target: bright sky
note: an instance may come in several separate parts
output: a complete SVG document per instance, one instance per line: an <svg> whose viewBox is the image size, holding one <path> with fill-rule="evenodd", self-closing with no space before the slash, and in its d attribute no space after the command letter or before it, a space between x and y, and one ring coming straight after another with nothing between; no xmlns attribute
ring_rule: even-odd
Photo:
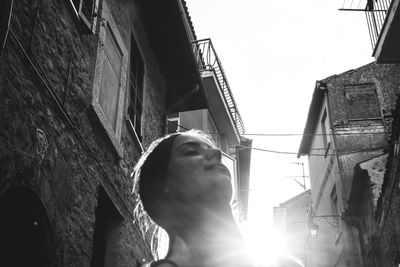
<svg viewBox="0 0 400 267"><path fill-rule="evenodd" d="M315 81L336 74L358 67L373 61L371 48L364 12L348 12L338 11L343 5L343 0L287 0L283 1L249 0L186 0L198 39L211 38L225 71L234 96L246 127L246 133L302 133L304 128ZM301 187L288 176L302 175L301 166L290 162L299 162L295 155L281 155L253 150L251 166L251 185L249 213L249 225L254 229L266 229L259 234L268 235L272 220L272 207L302 192ZM291 137L260 137L248 136L254 140L252 147L283 151L298 152L301 136ZM299 160L308 161L304 158Z"/></svg>

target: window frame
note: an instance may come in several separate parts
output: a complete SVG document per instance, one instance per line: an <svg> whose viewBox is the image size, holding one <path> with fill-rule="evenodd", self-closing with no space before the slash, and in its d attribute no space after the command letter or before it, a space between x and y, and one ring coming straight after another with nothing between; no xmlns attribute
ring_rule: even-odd
<svg viewBox="0 0 400 267"><path fill-rule="evenodd" d="M326 122L327 116L327 111L325 107L320 121L321 125L322 136L323 142L323 146L325 149L328 145L328 141Z"/></svg>
<svg viewBox="0 0 400 267"><path fill-rule="evenodd" d="M340 211L338 199L337 189L336 184L334 184L330 193L330 197L331 213L333 215L340 215ZM337 227L336 229L338 233L339 231L340 233L340 228L339 219L336 217L332 217L332 219Z"/></svg>
<svg viewBox="0 0 400 267"><path fill-rule="evenodd" d="M91 33L95 34L96 30L97 21L98 7L99 0L90 0L93 2L92 5L91 15L90 18L85 13L83 10L85 0L76 0L79 2L79 6L76 6L75 1L73 0L66 1L69 2L69 7L74 15L74 19L78 27L78 30L83 33Z"/></svg>
<svg viewBox="0 0 400 267"><path fill-rule="evenodd" d="M345 100L346 114L347 121L350 122L364 121L371 120L381 120L382 118L382 114L380 102L377 90L374 83L359 83L357 84L348 84L344 85L344 89L343 91ZM354 93L350 92L351 89L355 90L359 87L366 87L368 86L369 91L372 91L376 97L377 102L378 114L377 116L367 117L358 117L356 118L351 116L351 106L349 102L350 101L349 96Z"/></svg>
<svg viewBox="0 0 400 267"><path fill-rule="evenodd" d="M0 56L1 56L5 47L7 40L12 13L14 1L12 0L8 0L8 2L4 1L0 4L0 5L3 9L0 13L2 16L0 19Z"/></svg>
<svg viewBox="0 0 400 267"><path fill-rule="evenodd" d="M137 144L143 152L142 142L143 138L143 111L144 103L145 81L145 66L144 61L137 42L135 37L133 33L131 33L130 47L129 60L129 73L127 73L128 78L129 82L128 98L125 118L129 128ZM140 105L140 113L138 110L136 105L138 102ZM140 118L135 117L139 114ZM138 99L139 96L142 99Z"/></svg>
<svg viewBox="0 0 400 267"><path fill-rule="evenodd" d="M92 106L101 123L106 131L118 155L122 158L123 156L123 147L121 142L122 122L127 81L126 81L128 62L128 52L121 36L108 7L105 1L102 3L101 15L103 19L99 28L99 39L97 51L92 97ZM119 79L119 84L118 91L119 95L116 110L116 115L115 130L109 121L104 111L99 102L100 99L101 83L103 75L103 63L107 56L105 50L105 44L107 29L111 29L111 33L115 38L116 43L117 43L122 54L121 65L121 71Z"/></svg>
<svg viewBox="0 0 400 267"><path fill-rule="evenodd" d="M176 114L174 113L172 114L168 114L166 120L166 134L177 133L175 132L180 132L180 114L181 113L177 112L177 116L172 116ZM172 124L174 126L176 126L176 130L174 133L173 131L169 131L169 125Z"/></svg>
<svg viewBox="0 0 400 267"><path fill-rule="evenodd" d="M324 157L326 158L328 154L329 150L331 146L330 133L330 127L326 125L328 116L328 112L326 107L325 107L321 117L320 124L322 133L323 147L325 149L324 153Z"/></svg>

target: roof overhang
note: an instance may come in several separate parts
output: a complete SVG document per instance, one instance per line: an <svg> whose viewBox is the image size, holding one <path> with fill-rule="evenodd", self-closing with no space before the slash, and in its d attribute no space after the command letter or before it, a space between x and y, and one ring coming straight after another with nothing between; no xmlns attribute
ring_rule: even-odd
<svg viewBox="0 0 400 267"><path fill-rule="evenodd" d="M182 8L182 3L178 0L142 0L140 5L142 14L142 19L149 42L165 80L167 88L166 103L168 112L174 112L206 108L207 106L206 97L201 83L201 79L190 44L190 38L186 29L193 27L188 24L187 13Z"/></svg>
<svg viewBox="0 0 400 267"><path fill-rule="evenodd" d="M311 143L313 138L313 134L318 123L319 113L325 96L325 92L326 88L321 86L321 82L317 81L314 91L307 118L306 124L304 129L302 138L297 156L305 155L309 153Z"/></svg>

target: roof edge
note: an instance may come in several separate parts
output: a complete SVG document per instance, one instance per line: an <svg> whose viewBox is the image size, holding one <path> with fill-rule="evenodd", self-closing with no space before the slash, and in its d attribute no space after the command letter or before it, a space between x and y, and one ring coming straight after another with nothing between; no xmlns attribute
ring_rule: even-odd
<svg viewBox="0 0 400 267"><path fill-rule="evenodd" d="M317 80L316 82L314 91L309 109L307 118L300 145L297 155L297 159L302 155L308 154L311 142L313 136L311 135L315 128L319 113L316 112L319 110L325 96L326 84L322 82Z"/></svg>

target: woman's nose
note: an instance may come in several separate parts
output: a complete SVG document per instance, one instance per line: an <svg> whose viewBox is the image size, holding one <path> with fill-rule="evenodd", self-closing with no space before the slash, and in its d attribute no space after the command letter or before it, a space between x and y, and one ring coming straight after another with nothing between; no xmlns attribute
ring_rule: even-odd
<svg viewBox="0 0 400 267"><path fill-rule="evenodd" d="M219 161L220 162L222 157L222 153L220 149L212 147L211 147L207 149L207 154L206 152L207 158L208 159L215 159Z"/></svg>

